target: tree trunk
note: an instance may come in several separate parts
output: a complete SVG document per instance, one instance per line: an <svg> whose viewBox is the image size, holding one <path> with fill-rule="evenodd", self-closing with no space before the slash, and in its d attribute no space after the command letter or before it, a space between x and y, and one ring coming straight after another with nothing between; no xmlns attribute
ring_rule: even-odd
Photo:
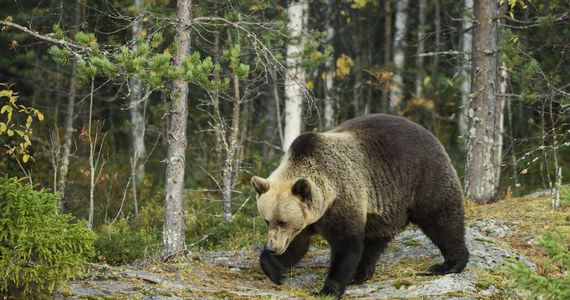
<svg viewBox="0 0 570 300"><path fill-rule="evenodd" d="M441 47L441 36L442 32L441 19L441 5L440 0L435 0L435 13L434 11L435 16L434 20L435 34L435 43L434 52L439 54ZM435 97L438 97L438 88L439 66L439 61L440 55L434 55L432 59L432 65L431 82L434 88Z"/></svg>
<svg viewBox="0 0 570 300"><path fill-rule="evenodd" d="M95 137L92 134L92 124L93 106L94 84L94 79L92 76L91 81L89 109L88 127L89 149L90 182L89 197L89 212L88 219L87 228L91 229L93 228L94 214L94 200L95 178L96 169L95 164L95 151L97 143L97 137L98 129L96 129Z"/></svg>
<svg viewBox="0 0 570 300"><path fill-rule="evenodd" d="M384 0L384 5L385 3L384 9L386 16L385 15L384 49L384 65L386 70L388 71L391 60L391 50L392 44L391 46L392 25L391 4L391 0ZM381 106L381 112L386 113L388 112L388 98L389 92L388 87L390 82L386 80L382 95Z"/></svg>
<svg viewBox="0 0 570 300"><path fill-rule="evenodd" d="M235 73L232 75L234 94L233 105L233 114L231 132L229 143L226 150L226 156L222 172L223 176L223 184L222 188L223 202L222 213L223 211L223 220L226 225L232 222L232 194L233 180L234 168L236 165L236 155L239 144L238 139L239 120L240 110L240 94L238 77Z"/></svg>
<svg viewBox="0 0 570 300"><path fill-rule="evenodd" d="M266 90L267 98L264 103L265 105L265 125L263 135L264 146L263 147L263 161L273 161L276 153L274 144L275 145L278 141L280 146L282 143L282 136L279 119L281 120L279 105L279 94L277 89L277 85L274 81L273 74L268 77L268 84Z"/></svg>
<svg viewBox="0 0 570 300"><path fill-rule="evenodd" d="M424 58L421 54L425 52L425 36L426 16L426 12L427 0L419 0L419 20L417 36L416 62L415 96L419 99L423 98L424 70Z"/></svg>
<svg viewBox="0 0 570 300"><path fill-rule="evenodd" d="M67 107L65 119L65 129L63 147L63 152L60 159L58 190L61 194L61 196L57 204L59 211L62 211L64 207L66 183L67 183L67 177L69 165L69 159L71 152L73 133L73 125L75 101L77 89L76 90L77 82L77 63L76 59L70 59L70 67L71 73L69 81L69 90ZM73 30L73 37L78 33L81 15L81 1L77 0L75 8L75 24Z"/></svg>
<svg viewBox="0 0 570 300"><path fill-rule="evenodd" d="M289 8L289 20L287 25L292 32L292 36L287 46L286 52L287 56L286 60L287 74L285 80L285 107L284 111L285 123L284 130L283 151L286 152L293 141L301 132L303 103L305 84L305 72L294 57L294 55L300 53L303 49L305 43L304 32L307 28L308 20L308 0L298 0L296 1L291 1Z"/></svg>
<svg viewBox="0 0 570 300"><path fill-rule="evenodd" d="M184 232L184 197L183 190L184 186L187 139L186 135L188 110L187 104L188 98L188 83L183 80L174 80L171 95L171 108L169 113L167 158L165 190L163 241L162 257L166 259L179 253L185 249ZM174 63L177 68L181 68L183 58L189 56L191 41L191 15L192 0L177 0L177 16L176 35L178 41L179 49L174 58Z"/></svg>
<svg viewBox="0 0 570 300"><path fill-rule="evenodd" d="M324 111L325 129L329 129L333 128L336 124L335 119L335 107L334 84L334 77L333 75L335 67L335 62L333 58L325 63L325 67L326 71L325 76L325 88ZM327 34L328 44L333 44L333 40L335 35L335 28L332 20L334 20L333 13L334 15L334 5L335 1L331 0L327 0L327 15L328 15L326 27L327 29Z"/></svg>
<svg viewBox="0 0 570 300"><path fill-rule="evenodd" d="M501 161L503 117L502 106L503 101L502 97L497 97L500 87L498 65L499 57L498 38L499 34L498 13L498 2L494 0L475 1L473 9L476 25L473 30L473 55L471 91L473 98L468 111L469 123L467 147L465 186L468 196L477 203L482 203L495 200L496 191L499 181Z"/></svg>
<svg viewBox="0 0 570 300"><path fill-rule="evenodd" d="M459 118L459 128L460 132L463 137L467 136L468 120L468 114L470 99L471 65L472 38L472 30L473 24L472 20L473 16L473 0L464 0L463 21L462 50L463 54L460 75L464 80L460 87L462 109Z"/></svg>
<svg viewBox="0 0 570 300"><path fill-rule="evenodd" d="M139 160L146 155L146 150L144 141L145 129L145 112L146 102L143 97L144 95L142 82L136 77L129 78L129 84L130 92L129 97L130 117L133 128L131 133L132 135L132 155L131 168L133 183L133 198L135 213L135 218L138 218L138 209L136 183L136 179L141 179L144 175L144 164L139 164ZM131 40L135 45L133 50L137 50L136 41L142 28L142 24L139 22L135 22L132 27L132 35ZM142 7L142 0L134 0L137 15Z"/></svg>
<svg viewBox="0 0 570 300"><path fill-rule="evenodd" d="M395 22L394 44L393 42L394 52L394 75L392 78L394 85L390 93L390 105L389 110L392 112L397 112L402 95L403 87L403 79L402 75L405 65L405 54L406 40L405 40L407 31L408 7L409 0L401 0L397 2Z"/></svg>

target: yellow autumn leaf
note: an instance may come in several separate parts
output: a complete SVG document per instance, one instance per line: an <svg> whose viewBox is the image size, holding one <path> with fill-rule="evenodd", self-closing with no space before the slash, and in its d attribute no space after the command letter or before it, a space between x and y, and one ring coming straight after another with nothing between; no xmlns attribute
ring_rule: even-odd
<svg viewBox="0 0 570 300"><path fill-rule="evenodd" d="M39 120L42 121L44 120L44 115L40 112L38 112L37 115Z"/></svg>
<svg viewBox="0 0 570 300"><path fill-rule="evenodd" d="M425 86L431 81L431 77L430 76L426 76L425 78L424 76L423 85Z"/></svg>
<svg viewBox="0 0 570 300"><path fill-rule="evenodd" d="M27 163L28 159L29 161L30 156L28 154L24 154L22 160L23 158L23 162L26 163Z"/></svg>
<svg viewBox="0 0 570 300"><path fill-rule="evenodd" d="M336 74L338 77L343 78L350 73L352 65L353 66L354 66L354 62L353 61L350 57L345 54L341 54L341 57L338 58L336 64L337 67Z"/></svg>
<svg viewBox="0 0 570 300"><path fill-rule="evenodd" d="M348 25L351 21L351 19L349 16L346 20L346 22Z"/></svg>
<svg viewBox="0 0 570 300"><path fill-rule="evenodd" d="M312 81L308 81L306 85L307 89L312 90L314 89L314 85Z"/></svg>
<svg viewBox="0 0 570 300"><path fill-rule="evenodd" d="M323 80L326 79L327 75L326 72L322 72L321 77Z"/></svg>

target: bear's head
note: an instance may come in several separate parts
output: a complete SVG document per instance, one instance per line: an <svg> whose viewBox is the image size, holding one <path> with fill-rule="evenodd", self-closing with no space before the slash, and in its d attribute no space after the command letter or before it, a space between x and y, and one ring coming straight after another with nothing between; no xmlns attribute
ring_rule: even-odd
<svg viewBox="0 0 570 300"><path fill-rule="evenodd" d="M254 176L251 181L258 194L257 199L258 209L261 215L269 226L269 231L266 246L270 251L274 251L278 255L282 254L288 247L290 243L304 228L317 221L321 218L325 211L326 207L322 191L313 181L307 178L301 178L296 180L288 181L264 179L256 176Z"/></svg>

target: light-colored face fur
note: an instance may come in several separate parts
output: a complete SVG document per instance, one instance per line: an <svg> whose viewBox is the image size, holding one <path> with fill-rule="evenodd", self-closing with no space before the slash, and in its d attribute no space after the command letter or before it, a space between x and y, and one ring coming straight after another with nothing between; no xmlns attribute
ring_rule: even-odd
<svg viewBox="0 0 570 300"><path fill-rule="evenodd" d="M275 250L275 254L280 255L286 250L292 240L307 226L313 223L322 216L322 212L315 214L315 204L323 202L320 190L314 183L307 179L301 179L294 181L288 181L265 179L255 176L252 179L252 184L258 193L257 202L259 212L269 226L269 232L266 247Z"/></svg>

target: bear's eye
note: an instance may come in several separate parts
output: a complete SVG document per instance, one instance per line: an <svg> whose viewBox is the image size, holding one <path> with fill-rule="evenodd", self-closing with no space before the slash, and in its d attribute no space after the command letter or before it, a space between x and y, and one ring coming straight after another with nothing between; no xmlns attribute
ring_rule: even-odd
<svg viewBox="0 0 570 300"><path fill-rule="evenodd" d="M268 226L269 224L268 220L264 219L265 222Z"/></svg>
<svg viewBox="0 0 570 300"><path fill-rule="evenodd" d="M284 227L286 223L282 221L278 221L277 224L279 227Z"/></svg>

